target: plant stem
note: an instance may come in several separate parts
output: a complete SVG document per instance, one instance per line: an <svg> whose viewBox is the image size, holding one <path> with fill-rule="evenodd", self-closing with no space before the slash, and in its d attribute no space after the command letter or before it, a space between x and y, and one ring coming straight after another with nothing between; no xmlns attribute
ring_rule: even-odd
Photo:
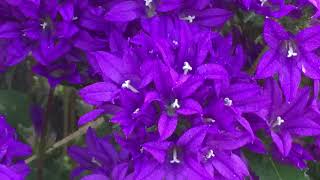
<svg viewBox="0 0 320 180"><path fill-rule="evenodd" d="M49 91L47 103L44 120L43 121L41 129L42 129L40 140L38 148L38 155L39 157L37 163L37 179L39 180L43 180L44 164L44 158L46 147L47 134L49 122L50 112L52 108L54 95L54 88L50 88Z"/></svg>

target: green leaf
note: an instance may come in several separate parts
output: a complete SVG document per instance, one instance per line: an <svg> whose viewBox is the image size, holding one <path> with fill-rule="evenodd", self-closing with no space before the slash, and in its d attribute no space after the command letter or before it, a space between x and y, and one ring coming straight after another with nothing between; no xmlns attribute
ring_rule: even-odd
<svg viewBox="0 0 320 180"><path fill-rule="evenodd" d="M293 167L287 165L283 165L276 162L269 156L264 156L250 153L246 153L246 156L249 161L250 166L254 173L258 176L259 176L260 180L308 180L310 179L306 174L304 170L300 170Z"/></svg>
<svg viewBox="0 0 320 180"><path fill-rule="evenodd" d="M21 92L16 91L12 90L0 90L0 114L4 114L7 118L8 122L14 127L18 127L18 124L21 124L25 126L30 126L31 124L29 113L29 107L30 101L27 95Z"/></svg>

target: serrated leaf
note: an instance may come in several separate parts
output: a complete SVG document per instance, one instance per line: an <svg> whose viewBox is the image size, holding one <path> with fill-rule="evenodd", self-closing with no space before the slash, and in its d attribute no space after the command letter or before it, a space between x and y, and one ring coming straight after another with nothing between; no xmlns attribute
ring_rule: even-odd
<svg viewBox="0 0 320 180"><path fill-rule="evenodd" d="M249 165L254 173L258 176L260 180L309 180L310 178L306 175L305 170L300 170L290 166L277 163L269 156L263 156L251 153L246 153L246 156L249 162Z"/></svg>

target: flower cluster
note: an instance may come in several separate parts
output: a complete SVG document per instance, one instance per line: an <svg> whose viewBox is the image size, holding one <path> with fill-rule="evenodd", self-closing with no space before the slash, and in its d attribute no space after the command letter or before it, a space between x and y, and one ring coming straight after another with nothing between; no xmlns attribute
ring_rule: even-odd
<svg viewBox="0 0 320 180"><path fill-rule="evenodd" d="M8 125L4 116L0 115L0 134L1 132L0 141L0 147L1 151L0 156L0 178L2 179L23 180L27 176L30 171L29 167L28 167L22 159L23 158L29 156L32 152L30 147L29 146L18 141L15 132L15 130Z"/></svg>
<svg viewBox="0 0 320 180"><path fill-rule="evenodd" d="M95 82L79 90L79 94L85 102L96 107L92 111L82 116L78 122L79 127L104 115L109 115L113 130L111 134L99 139L92 129L88 130L86 138L87 148L74 146L69 148L69 155L78 163L78 167L72 172L72 177L81 176L84 171L91 171L91 175L84 176L83 180L98 179L243 179L250 176L250 169L242 150L263 154L271 154L275 159L302 169L307 167L307 160L314 160L320 150L320 112L318 102L320 71L319 51L320 43L320 26L316 19L301 23L299 19L305 18L306 9L311 9L313 18L317 19L320 2L313 0L305 0L293 1L289 4L282 0L223 0L219 1L203 0L47 0L5 0L0 2L0 45L3 50L0 57L0 71L17 64L27 57L33 57L37 63L32 69L35 73L48 78L52 88L63 81L74 83ZM256 26L251 18L260 18L262 22ZM315 143L306 142L304 137L310 137ZM247 29L250 21L253 29ZM262 32L255 34L255 28ZM296 20L298 25L292 27ZM286 25L282 20L287 18ZM303 84L302 80L309 82Z"/></svg>

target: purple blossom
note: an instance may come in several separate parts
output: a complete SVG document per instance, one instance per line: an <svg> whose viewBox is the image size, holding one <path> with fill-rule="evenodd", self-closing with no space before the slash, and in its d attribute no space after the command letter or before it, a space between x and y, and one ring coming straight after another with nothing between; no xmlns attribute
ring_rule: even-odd
<svg viewBox="0 0 320 180"><path fill-rule="evenodd" d="M264 38L270 49L264 53L260 60L257 68L256 77L259 78L263 78L270 77L277 73L279 74L279 80L287 101L292 101L292 99L296 97L301 79L301 71L306 76L312 79L320 79L319 66L320 66L317 60L318 56L313 51L319 47L320 43L317 33L320 27L318 26L313 26L305 29L294 35L289 33L278 23L270 19L266 19L264 27Z"/></svg>
<svg viewBox="0 0 320 180"><path fill-rule="evenodd" d="M1 134L0 141L1 141L0 164L0 177L4 179L9 179L20 180L25 179L25 177L29 174L30 170L30 168L26 164L21 158L28 156L32 153L31 148L27 145L22 143L17 140L17 137L14 129L9 126L6 121L5 117L0 115L0 123L1 129L0 127Z"/></svg>

